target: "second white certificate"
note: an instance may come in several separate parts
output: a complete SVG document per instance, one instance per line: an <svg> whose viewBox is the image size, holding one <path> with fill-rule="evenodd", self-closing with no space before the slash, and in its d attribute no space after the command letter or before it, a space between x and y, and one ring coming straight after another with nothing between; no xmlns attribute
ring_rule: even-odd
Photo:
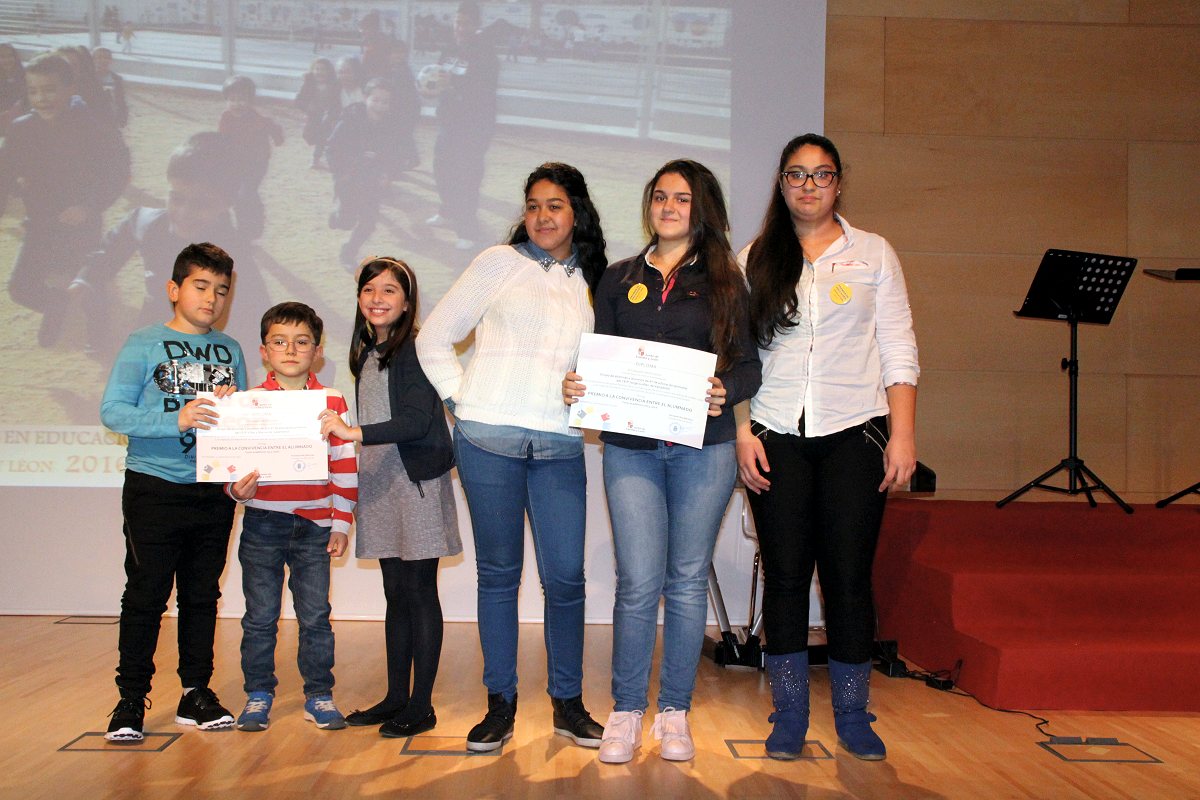
<svg viewBox="0 0 1200 800"><path fill-rule="evenodd" d="M211 393L198 393L198 397L207 397L216 403L219 420L217 426L207 430L197 430L197 482L234 482L253 471L258 470L262 482L323 480L328 478L328 446L320 433L319 413L327 407L324 391L244 391L217 400Z"/></svg>
<svg viewBox="0 0 1200 800"><path fill-rule="evenodd" d="M715 373L716 355L708 352L644 340L598 334L584 334L581 340L577 371L587 392L571 407L570 426L637 435L701 448L703 443L708 407L705 397L711 385L707 379Z"/></svg>

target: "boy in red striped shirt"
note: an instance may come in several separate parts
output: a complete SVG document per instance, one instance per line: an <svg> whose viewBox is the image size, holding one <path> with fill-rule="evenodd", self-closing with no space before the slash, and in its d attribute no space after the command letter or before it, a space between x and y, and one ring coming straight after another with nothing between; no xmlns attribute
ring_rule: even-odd
<svg viewBox="0 0 1200 800"><path fill-rule="evenodd" d="M334 638L329 619L330 558L345 554L357 496L357 460L353 443L329 436L328 480L259 483L257 471L228 486L228 493L245 508L239 551L245 606L241 658L248 701L236 724L241 731L266 731L277 681L274 660L285 564L290 570L289 582L299 626L298 667L304 680L305 718L324 730L345 728L345 720L332 701ZM338 390L321 386L311 368L321 353L322 322L312 308L300 302L284 302L269 309L262 318L260 354L271 369L264 382L253 390L319 390L327 395L325 414L337 414L351 424L347 402Z"/></svg>

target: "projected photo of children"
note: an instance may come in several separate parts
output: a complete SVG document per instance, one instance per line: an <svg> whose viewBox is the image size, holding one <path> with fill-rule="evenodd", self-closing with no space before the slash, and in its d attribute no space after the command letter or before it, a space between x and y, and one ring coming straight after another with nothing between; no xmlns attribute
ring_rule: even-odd
<svg viewBox="0 0 1200 800"><path fill-rule="evenodd" d="M381 252L403 257L420 277L426 308L433 308L478 251L505 240L520 207L510 189L543 161L571 162L586 174L612 252L633 252L642 242L638 210L644 177L670 158L698 159L729 183L732 1L714 0L677 8L648 0L606 0L567 4L441 0L349 0L338 5L287 0L236 4L236 21L205 14L205 3L138 0L87 23L90 0L63 0L43 6L35 29L0 36L0 307L9 334L0 345L0 395L22 410L19 424L99 426L97 406L114 350L135 328L171 318L164 290L174 254L191 241L212 241L233 255L235 281L221 328L257 353L257 320L273 303L296 299L315 308L326 321L326 352L345 352L352 323L343 301L361 259ZM321 382L351 392L347 371L329 359L319 365ZM59 136L55 112L95 133L86 137ZM65 50L49 73L34 63ZM41 148L37 170L27 155Z"/></svg>

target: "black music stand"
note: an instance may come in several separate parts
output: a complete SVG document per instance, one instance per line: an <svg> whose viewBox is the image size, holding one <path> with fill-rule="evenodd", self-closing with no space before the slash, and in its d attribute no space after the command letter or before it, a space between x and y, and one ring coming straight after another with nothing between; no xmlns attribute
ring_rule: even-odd
<svg viewBox="0 0 1200 800"><path fill-rule="evenodd" d="M1090 469L1078 455L1078 324L1082 322L1106 325L1110 323L1118 303L1134 271L1136 258L1051 249L1045 253L1021 309L1014 312L1016 317L1067 321L1070 329L1070 356L1061 360L1061 367L1069 375L1069 454L1056 465L995 504L999 508L1033 488L1074 496L1083 492L1092 508L1098 506L1092 491L1101 490L1130 515L1134 511ZM1062 470L1067 472L1067 488L1049 485L1044 482Z"/></svg>
<svg viewBox="0 0 1200 800"><path fill-rule="evenodd" d="M1200 268L1182 268L1165 270L1161 269L1144 269L1143 272L1159 279L1174 282L1200 282ZM1162 508L1179 499L1190 494L1200 494L1200 480L1196 483L1157 502L1155 507Z"/></svg>

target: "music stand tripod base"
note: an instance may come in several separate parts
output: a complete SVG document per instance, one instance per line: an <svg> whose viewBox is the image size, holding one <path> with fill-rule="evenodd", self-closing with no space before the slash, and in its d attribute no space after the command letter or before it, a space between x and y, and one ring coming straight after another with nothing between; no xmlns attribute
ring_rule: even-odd
<svg viewBox="0 0 1200 800"><path fill-rule="evenodd" d="M1094 491L1101 491L1128 513L1132 514L1134 510L1078 458L1065 458L1057 465L1031 481L996 503L998 509L1031 489L1038 489L1073 496L1079 494L1085 495L1091 507L1097 507ZM1050 485L1044 482L1063 470L1068 474L1069 487Z"/></svg>
<svg viewBox="0 0 1200 800"><path fill-rule="evenodd" d="M1159 501L1155 504L1157 508L1163 508L1177 500L1182 498L1190 494L1196 494L1200 495L1200 482L1197 483L1170 496Z"/></svg>
<svg viewBox="0 0 1200 800"><path fill-rule="evenodd" d="M1095 492L1101 491L1128 513L1133 514L1133 508L1125 502L1092 471L1078 455L1078 324L1082 322L1108 325L1134 270L1137 259L1119 256L1052 249L1044 255L1021 309L1013 313L1018 317L1025 318L1067 321L1070 329L1070 355L1060 363L1069 376L1068 457L995 504L999 509L1032 488L1072 496L1083 493L1092 507L1097 507ZM1046 484L1048 479L1065 470L1067 477L1067 487Z"/></svg>

